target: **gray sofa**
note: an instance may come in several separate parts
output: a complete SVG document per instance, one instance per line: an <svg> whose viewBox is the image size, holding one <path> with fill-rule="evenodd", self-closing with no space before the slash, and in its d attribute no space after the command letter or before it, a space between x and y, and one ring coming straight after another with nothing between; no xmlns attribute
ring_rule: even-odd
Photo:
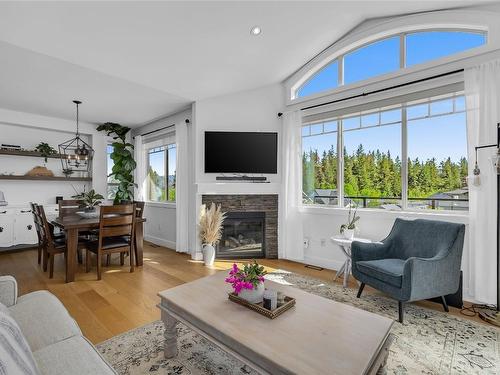
<svg viewBox="0 0 500 375"><path fill-rule="evenodd" d="M96 349L83 335L78 325L58 299L48 291L38 291L26 294L18 298L16 280L10 276L0 276L0 312L16 322L29 347L27 351L31 350L32 357L27 361L32 363L34 358L36 370L22 373L34 373L56 375L62 374L83 375L98 374L107 375L116 373L110 365L104 360ZM12 345L7 344L13 358L10 364L19 365L19 356L12 352ZM8 359L2 357L1 361L8 361L1 365L9 366ZM6 343L6 337L0 337L2 340L1 345ZM8 333L12 331L12 327L7 331L3 331ZM9 320L4 318L2 324Z"/></svg>
<svg viewBox="0 0 500 375"><path fill-rule="evenodd" d="M403 323L404 307L403 303L431 298L440 297L446 312L448 308L444 296L454 293L458 290L465 229L463 224L421 219L413 220L405 220L397 218L391 231L387 238L378 243L369 243L353 242L351 249L352 255L352 272L354 277L361 282L358 294L359 299L366 284L387 294L397 300L399 305L399 321Z"/></svg>

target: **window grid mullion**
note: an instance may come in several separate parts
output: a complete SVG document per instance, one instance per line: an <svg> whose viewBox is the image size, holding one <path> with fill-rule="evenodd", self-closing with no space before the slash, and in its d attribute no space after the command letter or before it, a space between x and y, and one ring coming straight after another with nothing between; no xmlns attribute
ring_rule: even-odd
<svg viewBox="0 0 500 375"><path fill-rule="evenodd" d="M343 140L343 120L339 118L337 125L338 129L337 136L337 195L338 199L337 206L340 207L344 207L344 163Z"/></svg>
<svg viewBox="0 0 500 375"><path fill-rule="evenodd" d="M405 210L408 208L408 130L407 111L406 106L403 106L401 116L401 137L402 145L401 156L402 154L401 163L401 191L402 209Z"/></svg>
<svg viewBox="0 0 500 375"><path fill-rule="evenodd" d="M165 166L164 164L165 176L165 191L166 195L165 198L165 202L168 202L169 185L168 182L168 150L166 147L164 150L164 160Z"/></svg>

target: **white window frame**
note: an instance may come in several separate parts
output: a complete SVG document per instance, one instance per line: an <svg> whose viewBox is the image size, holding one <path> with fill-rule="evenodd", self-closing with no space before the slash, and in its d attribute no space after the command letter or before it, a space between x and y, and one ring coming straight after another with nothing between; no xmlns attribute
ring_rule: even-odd
<svg viewBox="0 0 500 375"><path fill-rule="evenodd" d="M397 17L375 23L363 23L356 28L346 37L338 41L311 60L284 82L287 106L301 105L305 103L316 104L326 100L335 100L339 98L376 90L387 86L419 79L463 68L465 64L477 63L478 57L491 58L497 57L500 46L500 26L494 13L486 11L473 9L465 10L451 10L431 12ZM344 54L367 44L398 34L434 30L446 30L484 32L487 36L487 41L485 45L462 52L375 77L330 90L300 98L295 98L293 93L314 74L329 63ZM339 70L343 69L342 64L339 60ZM404 58L399 60L404 62Z"/></svg>
<svg viewBox="0 0 500 375"><path fill-rule="evenodd" d="M467 28L468 29L433 28L428 29L418 29L394 34L371 40L363 44L345 52L337 56L332 60L328 62L323 66L319 68L298 86L293 86L291 94L291 100L306 98L310 96L300 97L298 95L299 91L313 79L315 75L319 73L330 64L337 62L338 64L338 84L336 87L329 90L324 90L327 92L338 89L340 86L349 86L372 79L390 74L406 69L447 58L459 55L470 50L468 49L460 52L424 62L425 63L416 64L411 67L406 67L406 37L409 35L424 32L465 32L469 33L480 34L485 37L485 44L475 48L479 48L488 44L488 36L487 31ZM375 43L381 42L398 36L399 40L399 69L393 72L386 73L365 79L359 80L347 85L344 85L345 57L349 54ZM311 96L322 94L322 92L316 92L318 93L311 94Z"/></svg>
<svg viewBox="0 0 500 375"><path fill-rule="evenodd" d="M168 200L168 149L173 148L177 151L177 147L175 142L171 141L158 140L151 142L145 144L145 156L146 178L146 182L147 190L145 194L146 203L151 206L176 206L176 200ZM149 157L150 151L157 148L164 148L164 152L166 153L165 164L164 166L166 175L166 196L167 200L163 201L158 201L150 200L149 191L150 193L150 180L148 176L149 166Z"/></svg>
<svg viewBox="0 0 500 375"><path fill-rule="evenodd" d="M112 198L108 198L110 187L118 186L120 184L118 183L112 183L108 182L108 179L109 177L107 173L109 165L108 164L108 147L112 147L112 140L109 140L106 144L106 199L108 200L112 200Z"/></svg>
<svg viewBox="0 0 500 375"><path fill-rule="evenodd" d="M467 216L469 211L422 209L412 209L408 207L408 135L407 137L408 122L429 117L430 113L430 104L444 99L452 97L463 96L463 83L461 92L456 91L458 85L446 86L445 91L450 90L445 94L439 89L436 91L441 95L430 95L431 100L422 99L417 97L413 100L407 98L404 102L394 107L401 108L401 206L401 210L386 210L379 208L359 208L363 211L390 212L435 215L445 215ZM305 209L317 209L326 210L344 209L344 160L343 153L338 150L343 150L344 140L343 118L354 117L370 111L357 111L354 107L350 113L339 117L326 117L320 121L303 122L302 127L325 123L332 121L337 121L337 197L337 205L304 204ZM423 117L407 119L407 107L411 107L421 102L428 105L428 115ZM433 116L434 117L442 116L454 113L464 113L466 110L455 112L455 100L453 100L453 112L440 114ZM380 106L379 109L388 110L387 106ZM391 125L389 124L380 125L380 116L378 126ZM374 107L372 111L376 111L377 107ZM301 181L301 192L303 187ZM373 126L363 127L368 128Z"/></svg>

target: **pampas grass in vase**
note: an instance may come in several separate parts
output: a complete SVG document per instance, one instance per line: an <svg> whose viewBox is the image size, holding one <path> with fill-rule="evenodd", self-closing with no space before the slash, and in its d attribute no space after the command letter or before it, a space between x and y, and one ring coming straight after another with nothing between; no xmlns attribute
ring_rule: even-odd
<svg viewBox="0 0 500 375"><path fill-rule="evenodd" d="M212 202L209 208L204 204L200 207L199 228L199 233L201 241L203 245L203 256L205 265L209 266L213 265L215 257L215 250L214 246L221 240L224 219L226 218L226 214L221 211L221 206Z"/></svg>

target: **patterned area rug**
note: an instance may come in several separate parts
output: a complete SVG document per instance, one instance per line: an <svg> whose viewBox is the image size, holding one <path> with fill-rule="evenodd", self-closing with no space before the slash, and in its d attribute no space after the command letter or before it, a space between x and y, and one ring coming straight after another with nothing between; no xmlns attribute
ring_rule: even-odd
<svg viewBox="0 0 500 375"><path fill-rule="evenodd" d="M388 362L388 374L500 374L500 330L492 327L413 305L407 305L404 325L397 322L393 325L392 332L396 338L391 347ZM179 354L175 359L167 360L163 359L163 324L158 321L112 338L98 345L98 349L114 368L121 374L256 374L256 372L183 325L178 323L179 337ZM357 300L355 290L342 288L341 285L323 281L284 271L277 271L265 277L271 280L293 286L317 295L350 305L397 320L397 303L389 298L367 294Z"/></svg>

